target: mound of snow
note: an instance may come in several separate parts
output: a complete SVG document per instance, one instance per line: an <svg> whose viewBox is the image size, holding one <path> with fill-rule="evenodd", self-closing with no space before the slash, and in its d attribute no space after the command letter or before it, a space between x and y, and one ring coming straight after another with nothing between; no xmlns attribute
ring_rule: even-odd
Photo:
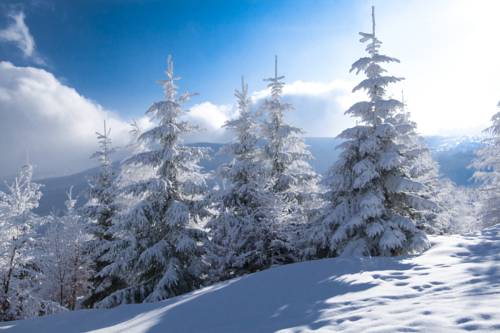
<svg viewBox="0 0 500 333"><path fill-rule="evenodd" d="M121 306L110 310L90 310L71 312L30 320L4 323L0 324L0 331L16 332L124 332L314 332L342 331L347 332L431 332L500 331L500 225L472 235L432 237L433 247L421 256L415 257L346 259L340 258L307 262L275 268L212 286L159 303Z"/></svg>

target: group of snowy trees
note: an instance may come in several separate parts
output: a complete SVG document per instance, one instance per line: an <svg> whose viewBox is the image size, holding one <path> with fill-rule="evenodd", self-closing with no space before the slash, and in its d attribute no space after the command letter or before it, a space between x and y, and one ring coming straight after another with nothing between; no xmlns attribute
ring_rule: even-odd
<svg viewBox="0 0 500 333"><path fill-rule="evenodd" d="M279 265L304 260L343 255L366 256L387 256L418 253L429 247L426 233L464 232L472 228L473 222L465 229L455 222L463 212L455 209L469 200L450 183L439 179L437 166L416 130L403 102L388 96L388 86L403 79L385 74L382 64L399 61L380 53L381 43L375 33L375 19L373 14L371 33L361 33L361 42L367 43L367 55L354 62L351 70L365 77L354 89L365 91L369 99L354 104L345 112L358 120L356 126L342 131L341 156L322 182L308 162L313 157L304 142L302 130L287 123L285 114L294 107L283 100L284 76L279 76L276 58L274 76L268 79L269 96L261 103L254 102L242 77L241 89L235 92L239 114L224 126L235 134L234 140L223 147L223 152L231 156L231 161L219 167L214 174L205 173L200 164L201 159L208 158L208 150L183 143L186 134L198 129L184 120L185 104L193 95L188 93L178 94L172 58L168 58L163 100L153 104L147 111L156 126L144 131L134 125L132 155L123 161L119 170L111 164L113 149L108 127L96 135L100 149L93 156L100 163L100 173L89 181L88 201L83 207L77 208L69 190L66 213L42 217L32 214L41 197L41 187L32 181L32 166L26 165L6 192L0 192L0 320L8 320L85 307L112 307L120 304L157 301L178 295L212 283ZM495 139L479 152L477 176L484 180L484 218L492 223L498 219L500 157L500 113L493 118L494 124L490 130Z"/></svg>
<svg viewBox="0 0 500 333"><path fill-rule="evenodd" d="M472 167L477 170L474 174L474 178L479 181L481 185L479 189L480 207L480 219L485 226L490 226L499 223L500 219L500 111L491 118L492 125L484 131L487 135L484 147L478 150L476 154L477 156L475 160L472 164ZM497 105L500 107L500 103Z"/></svg>
<svg viewBox="0 0 500 333"><path fill-rule="evenodd" d="M49 296L52 291L48 285L52 285L52 273L57 267L44 260L51 259L56 260L59 253L52 252L55 248L47 248L55 234L40 241L35 236L41 232L40 228L46 220L39 217L32 213L33 209L37 207L41 196L40 185L32 182L33 168L29 165L25 165L22 169L9 187L6 192L0 192L0 320L9 320L53 313L59 311L64 308L62 298L60 304L56 300L56 290ZM68 254L67 249L59 248L64 254ZM67 242L66 238L60 238L60 242ZM43 283L45 278L51 283ZM63 271L69 267L60 267ZM43 293L49 297L42 297ZM52 300L50 296L55 296ZM66 288L65 284L62 288Z"/></svg>

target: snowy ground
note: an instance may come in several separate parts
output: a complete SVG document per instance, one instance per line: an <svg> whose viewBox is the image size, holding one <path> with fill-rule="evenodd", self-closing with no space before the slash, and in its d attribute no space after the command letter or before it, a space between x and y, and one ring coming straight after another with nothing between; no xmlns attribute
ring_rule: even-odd
<svg viewBox="0 0 500 333"><path fill-rule="evenodd" d="M418 257L398 258L332 259L308 262L280 267L233 280L160 303L123 306L110 310L97 310L70 312L38 319L0 324L0 332L80 332L94 330L101 332L263 332L327 332L331 331L360 332L433 332L500 331L500 225L474 235L464 236L441 236L432 238L434 245L431 250Z"/></svg>

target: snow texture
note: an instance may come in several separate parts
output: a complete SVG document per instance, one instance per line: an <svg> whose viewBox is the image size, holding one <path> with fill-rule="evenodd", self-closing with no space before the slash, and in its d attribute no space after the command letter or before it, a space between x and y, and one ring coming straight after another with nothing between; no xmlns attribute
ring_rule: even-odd
<svg viewBox="0 0 500 333"><path fill-rule="evenodd" d="M109 310L90 310L70 312L24 321L0 323L0 331L16 333L35 332L127 332L134 333L149 332L215 332L219 333L246 332L364 332L369 333L392 332L497 332L500 328L500 224L478 233L461 236L430 236L433 247L419 256L326 259L282 266L231 280L162 302L151 304L125 305Z"/></svg>

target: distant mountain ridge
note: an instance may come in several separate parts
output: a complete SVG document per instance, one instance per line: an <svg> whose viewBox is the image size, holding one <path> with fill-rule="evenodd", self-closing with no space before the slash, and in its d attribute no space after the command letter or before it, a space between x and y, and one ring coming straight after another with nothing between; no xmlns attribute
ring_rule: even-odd
<svg viewBox="0 0 500 333"><path fill-rule="evenodd" d="M450 179L459 186L474 186L471 178L473 171L468 168L474 156L474 151L482 145L479 137L446 137L432 136L425 139L435 159L439 163L442 176ZM78 204L85 202L85 193L88 186L88 180L100 170L96 167L71 175L41 179L36 181L43 185L43 196L36 212L40 214L46 214L63 210L67 191L73 185L73 193L78 199ZM338 157L340 151L336 149L341 140L333 138L310 137L305 139L314 158L310 163L318 173L325 174ZM213 171L221 164L229 161L229 156L218 153L223 144L217 143L200 143L195 145L211 148L211 159L202 161L202 166L208 171ZM114 162L115 167L119 169L119 162ZM0 183L0 191L4 185Z"/></svg>
<svg viewBox="0 0 500 333"><path fill-rule="evenodd" d="M474 186L476 185L471 178L473 174L474 170L469 167L475 156L475 151L483 145L481 137L470 137L466 136L456 137L447 137L431 136L425 138L427 144L432 153L434 159L438 162L440 169L440 173L443 177L448 178L458 185L463 186Z"/></svg>

